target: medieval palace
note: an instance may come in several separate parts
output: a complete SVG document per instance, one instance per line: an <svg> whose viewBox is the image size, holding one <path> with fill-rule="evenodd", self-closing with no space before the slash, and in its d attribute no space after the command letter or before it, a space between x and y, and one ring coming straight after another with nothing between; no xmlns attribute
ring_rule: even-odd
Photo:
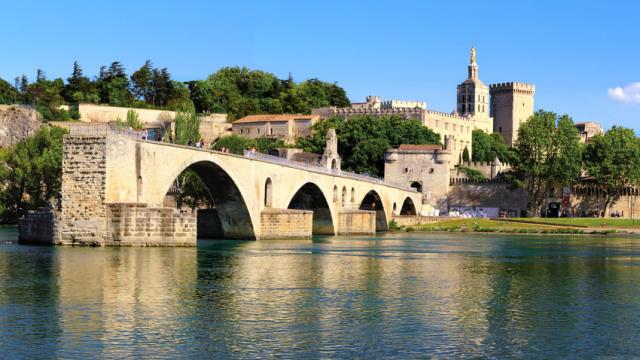
<svg viewBox="0 0 640 360"><path fill-rule="evenodd" d="M471 48L471 53L467 79L457 86L457 103L456 110L450 113L428 109L425 102L393 100L382 101L379 96L368 96L365 103L355 103L350 107L341 108L335 107L327 107L314 109L312 113L322 117L337 116L345 117L368 114L377 116L394 114L421 121L426 126L441 135L443 143L450 144L454 161L459 161L465 148L472 153L472 130L479 129L487 133L496 132L500 133L508 145L513 145L520 124L533 114L534 104L535 85L515 82L492 84L487 86L479 79L475 48Z"/></svg>

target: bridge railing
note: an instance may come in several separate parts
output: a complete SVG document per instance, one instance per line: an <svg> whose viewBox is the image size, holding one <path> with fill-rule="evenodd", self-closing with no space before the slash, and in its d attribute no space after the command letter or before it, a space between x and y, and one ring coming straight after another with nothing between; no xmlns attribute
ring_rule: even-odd
<svg viewBox="0 0 640 360"><path fill-rule="evenodd" d="M106 123L102 124L75 122L70 122L64 126L67 127L70 135L77 136L97 136L120 135L128 136L129 137L140 140L144 138L144 130L139 131L128 128L120 128L112 124Z"/></svg>

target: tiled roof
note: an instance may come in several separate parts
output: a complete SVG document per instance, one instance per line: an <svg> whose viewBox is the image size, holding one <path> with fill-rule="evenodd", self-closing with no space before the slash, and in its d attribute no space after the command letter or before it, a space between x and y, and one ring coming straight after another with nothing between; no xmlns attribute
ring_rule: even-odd
<svg viewBox="0 0 640 360"><path fill-rule="evenodd" d="M266 122L288 121L293 120L317 120L321 117L318 115L313 115L291 114L262 114L260 115L250 115L234 121L234 124L243 123Z"/></svg>

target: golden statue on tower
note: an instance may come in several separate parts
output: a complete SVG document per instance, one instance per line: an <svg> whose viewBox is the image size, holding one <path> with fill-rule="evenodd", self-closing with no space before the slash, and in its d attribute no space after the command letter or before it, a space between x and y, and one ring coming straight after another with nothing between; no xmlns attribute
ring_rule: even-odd
<svg viewBox="0 0 640 360"><path fill-rule="evenodd" d="M472 47L471 49L470 62L471 64L475 64L476 62L476 52L475 47Z"/></svg>

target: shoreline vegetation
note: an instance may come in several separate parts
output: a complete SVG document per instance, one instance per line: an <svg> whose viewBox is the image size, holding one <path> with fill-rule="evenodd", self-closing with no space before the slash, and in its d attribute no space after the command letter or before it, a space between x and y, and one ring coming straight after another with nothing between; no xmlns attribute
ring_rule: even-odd
<svg viewBox="0 0 640 360"><path fill-rule="evenodd" d="M640 220L601 218L529 218L495 219L476 218L454 219L449 218L427 223L414 225L398 226L394 221L390 225L390 230L398 232L452 232L475 233L498 233L521 234L559 234L582 235L607 235L640 236Z"/></svg>

